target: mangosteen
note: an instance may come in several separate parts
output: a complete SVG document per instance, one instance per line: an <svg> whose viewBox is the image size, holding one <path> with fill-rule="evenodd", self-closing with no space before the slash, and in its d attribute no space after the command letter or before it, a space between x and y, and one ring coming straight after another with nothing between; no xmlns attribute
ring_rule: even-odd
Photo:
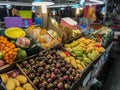
<svg viewBox="0 0 120 90"><path fill-rule="evenodd" d="M32 79L36 78L35 77L35 75L36 74L33 73L29 74L29 78Z"/></svg>
<svg viewBox="0 0 120 90"><path fill-rule="evenodd" d="M33 79L38 79L39 81L40 77L41 76L37 76Z"/></svg>
<svg viewBox="0 0 120 90"><path fill-rule="evenodd" d="M45 73L50 73L50 71L49 70L45 70Z"/></svg>
<svg viewBox="0 0 120 90"><path fill-rule="evenodd" d="M70 65L68 63L66 66L66 69L69 69L70 67Z"/></svg>
<svg viewBox="0 0 120 90"><path fill-rule="evenodd" d="M40 61L39 64L40 67L44 67L45 64L44 61Z"/></svg>
<svg viewBox="0 0 120 90"><path fill-rule="evenodd" d="M76 77L78 77L79 79L80 75L79 72L78 74L77 72Z"/></svg>
<svg viewBox="0 0 120 90"><path fill-rule="evenodd" d="M53 86L56 87L58 83L58 80L56 80L53 82Z"/></svg>
<svg viewBox="0 0 120 90"><path fill-rule="evenodd" d="M51 75L51 79L54 80L56 79L56 76L53 72Z"/></svg>
<svg viewBox="0 0 120 90"><path fill-rule="evenodd" d="M50 74L48 72L45 76L47 79L50 78Z"/></svg>
<svg viewBox="0 0 120 90"><path fill-rule="evenodd" d="M51 59L50 59L48 60L48 64L50 64L54 61Z"/></svg>
<svg viewBox="0 0 120 90"><path fill-rule="evenodd" d="M36 76L40 76L40 73L38 72L37 71Z"/></svg>
<svg viewBox="0 0 120 90"><path fill-rule="evenodd" d="M58 61L56 64L56 68L60 68L61 66L61 65Z"/></svg>
<svg viewBox="0 0 120 90"><path fill-rule="evenodd" d="M63 60L61 59L56 60L61 63L62 63Z"/></svg>
<svg viewBox="0 0 120 90"><path fill-rule="evenodd" d="M66 75L70 75L70 72L68 71L66 71Z"/></svg>
<svg viewBox="0 0 120 90"><path fill-rule="evenodd" d="M74 78L71 74L69 77L69 78L71 81L75 79Z"/></svg>
<svg viewBox="0 0 120 90"><path fill-rule="evenodd" d="M53 89L56 90L60 90L57 88Z"/></svg>
<svg viewBox="0 0 120 90"><path fill-rule="evenodd" d="M40 52L39 55L39 56L43 56L44 54L44 52Z"/></svg>
<svg viewBox="0 0 120 90"><path fill-rule="evenodd" d="M22 61L23 66L25 66L29 63L27 61Z"/></svg>
<svg viewBox="0 0 120 90"><path fill-rule="evenodd" d="M36 58L35 56L35 61L39 60L39 59L38 55Z"/></svg>
<svg viewBox="0 0 120 90"><path fill-rule="evenodd" d="M60 69L62 73L66 73L67 69L64 67L63 67Z"/></svg>
<svg viewBox="0 0 120 90"><path fill-rule="evenodd" d="M49 90L53 88L53 84L52 83L48 83L47 85L47 89Z"/></svg>
<svg viewBox="0 0 120 90"><path fill-rule="evenodd" d="M64 85L64 89L67 90L69 90L70 86L68 83L65 83Z"/></svg>
<svg viewBox="0 0 120 90"><path fill-rule="evenodd" d="M39 79L41 83L42 82L45 80L45 77L42 77Z"/></svg>
<svg viewBox="0 0 120 90"><path fill-rule="evenodd" d="M55 64L53 63L52 62L51 67L55 67Z"/></svg>
<svg viewBox="0 0 120 90"><path fill-rule="evenodd" d="M27 64L26 67L27 68L31 67L31 65L29 64Z"/></svg>
<svg viewBox="0 0 120 90"><path fill-rule="evenodd" d="M39 64L40 61L37 61L34 63Z"/></svg>
<svg viewBox="0 0 120 90"><path fill-rule="evenodd" d="M56 69L53 67L51 67L50 70L52 72Z"/></svg>
<svg viewBox="0 0 120 90"><path fill-rule="evenodd" d="M45 68L47 70L49 70L51 68L50 65L46 65Z"/></svg>
<svg viewBox="0 0 120 90"><path fill-rule="evenodd" d="M36 66L36 68L40 67L38 62L35 66Z"/></svg>
<svg viewBox="0 0 120 90"><path fill-rule="evenodd" d="M69 78L66 74L63 78L65 80L67 80Z"/></svg>
<svg viewBox="0 0 120 90"><path fill-rule="evenodd" d="M63 83L61 82L60 81L57 85L57 86L60 90L63 89Z"/></svg>
<svg viewBox="0 0 120 90"><path fill-rule="evenodd" d="M50 77L47 81L48 83L52 83L52 79Z"/></svg>
<svg viewBox="0 0 120 90"><path fill-rule="evenodd" d="M23 71L26 72L28 70L25 68L23 68Z"/></svg>
<svg viewBox="0 0 120 90"><path fill-rule="evenodd" d="M65 80L63 79L65 78L61 77L60 76L59 81L63 82Z"/></svg>
<svg viewBox="0 0 120 90"><path fill-rule="evenodd" d="M46 88L47 86L47 82L45 81L41 84L42 88Z"/></svg>
<svg viewBox="0 0 120 90"><path fill-rule="evenodd" d="M44 69L43 67L39 67L38 70L39 73L42 73Z"/></svg>
<svg viewBox="0 0 120 90"><path fill-rule="evenodd" d="M58 79L59 78L62 76L59 74L56 75Z"/></svg>
<svg viewBox="0 0 120 90"><path fill-rule="evenodd" d="M29 62L29 63L34 62L34 59L30 59Z"/></svg>
<svg viewBox="0 0 120 90"><path fill-rule="evenodd" d="M65 66L66 64L67 63L63 62L62 61L61 66Z"/></svg>
<svg viewBox="0 0 120 90"><path fill-rule="evenodd" d="M35 69L39 68L35 65L31 66Z"/></svg>
<svg viewBox="0 0 120 90"><path fill-rule="evenodd" d="M29 69L26 70L28 71L25 72L28 76L31 72L31 70Z"/></svg>
<svg viewBox="0 0 120 90"><path fill-rule="evenodd" d="M76 75L75 71L74 71L71 73L74 77Z"/></svg>
<svg viewBox="0 0 120 90"><path fill-rule="evenodd" d="M38 85L40 83L39 79L34 79L33 82L34 85Z"/></svg>
<svg viewBox="0 0 120 90"><path fill-rule="evenodd" d="M39 90L46 90L44 88L40 88Z"/></svg>
<svg viewBox="0 0 120 90"><path fill-rule="evenodd" d="M69 68L68 70L71 74L73 72L73 68Z"/></svg>
<svg viewBox="0 0 120 90"><path fill-rule="evenodd" d="M52 57L49 53L47 56L47 59L50 59Z"/></svg>
<svg viewBox="0 0 120 90"><path fill-rule="evenodd" d="M57 74L61 71L60 70L56 68L54 71L55 74Z"/></svg>

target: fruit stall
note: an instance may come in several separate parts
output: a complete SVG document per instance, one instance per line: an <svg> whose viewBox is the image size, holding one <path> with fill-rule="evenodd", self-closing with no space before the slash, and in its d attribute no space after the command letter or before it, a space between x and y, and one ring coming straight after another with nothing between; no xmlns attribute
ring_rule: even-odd
<svg viewBox="0 0 120 90"><path fill-rule="evenodd" d="M19 89L24 90L70 90L77 90L82 87L86 86L91 79L91 78L96 77L99 71L102 66L107 59L107 57L109 53L109 51L112 46L112 41L114 33L110 28L103 27L93 32L88 36L84 36L80 29L77 28L76 30L71 29L60 25L51 23L49 30L39 27L34 26L34 25L24 29L15 27L10 28L2 30L0 30L1 34L0 39L0 70L1 82L4 84L0 87L4 89L19 90ZM97 65L99 65L99 69L97 69L97 73L92 71L96 70L96 68L93 68Z"/></svg>
<svg viewBox="0 0 120 90"><path fill-rule="evenodd" d="M100 28L94 25L90 26L96 19L96 5L88 6L85 6L84 15L80 20L78 24L78 15L76 14L75 18L66 17L60 18L60 14L59 17L60 21L59 22L51 15L46 15L48 14L46 9L51 7L40 7L41 10L39 12L42 16L37 19L42 19L41 25L34 24L32 21L32 12L28 10L19 10L19 17L5 17L4 20L6 28L0 28L0 90L80 90L85 87L90 85L91 80L96 79L105 62L106 62L109 55L109 52L113 44L112 42L114 37L114 33L112 29L100 24ZM78 9L75 4L75 8L77 13ZM59 14L63 12L64 11L60 11ZM17 14L13 12L12 14ZM64 5L67 7L69 6Z"/></svg>

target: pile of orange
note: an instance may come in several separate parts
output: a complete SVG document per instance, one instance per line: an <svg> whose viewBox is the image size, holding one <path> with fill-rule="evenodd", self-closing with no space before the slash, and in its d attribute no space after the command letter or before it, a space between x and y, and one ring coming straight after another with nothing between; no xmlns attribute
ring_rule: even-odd
<svg viewBox="0 0 120 90"><path fill-rule="evenodd" d="M0 51L3 55L3 59L7 62L6 63L12 64L16 57L17 53L17 48L15 48L15 45L13 43L8 41L7 38L6 38L2 36L0 36Z"/></svg>

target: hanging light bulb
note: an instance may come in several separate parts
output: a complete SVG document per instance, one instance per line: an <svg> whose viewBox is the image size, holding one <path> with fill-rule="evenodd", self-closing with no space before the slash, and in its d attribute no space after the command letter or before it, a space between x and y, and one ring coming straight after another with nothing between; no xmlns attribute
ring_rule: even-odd
<svg viewBox="0 0 120 90"><path fill-rule="evenodd" d="M60 10L65 10L65 8L63 7L61 7Z"/></svg>
<svg viewBox="0 0 120 90"><path fill-rule="evenodd" d="M33 5L32 7L32 11L33 13L36 12L36 9Z"/></svg>
<svg viewBox="0 0 120 90"><path fill-rule="evenodd" d="M6 7L7 9L11 9L12 7L9 2Z"/></svg>
<svg viewBox="0 0 120 90"><path fill-rule="evenodd" d="M104 16L106 13L106 7L103 7L101 11L101 12Z"/></svg>
<svg viewBox="0 0 120 90"><path fill-rule="evenodd" d="M52 16L53 14L55 17L56 13L56 12L53 8L52 12Z"/></svg>

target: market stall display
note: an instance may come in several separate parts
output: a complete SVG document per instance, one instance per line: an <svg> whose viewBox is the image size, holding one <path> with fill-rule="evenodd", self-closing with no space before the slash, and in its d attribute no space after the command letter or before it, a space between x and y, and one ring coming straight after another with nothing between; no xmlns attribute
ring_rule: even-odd
<svg viewBox="0 0 120 90"><path fill-rule="evenodd" d="M53 47L54 46L59 45L57 44L61 43L61 38L57 35L58 34L53 31L51 31L53 32L49 34L49 32L45 29L43 29L39 27L30 26L32 27L29 27L26 31L29 37L30 37L34 40L38 42L43 49L48 49Z"/></svg>
<svg viewBox="0 0 120 90"><path fill-rule="evenodd" d="M94 40L96 40L96 41L101 43L103 45L101 46L107 47L112 41L114 36L114 32L111 28L103 27L95 31L91 34L91 38Z"/></svg>
<svg viewBox="0 0 120 90"><path fill-rule="evenodd" d="M37 57L31 58L30 59L19 62L19 64L22 69L30 79L32 82L37 88L42 90L43 89L48 90L52 89L56 90L58 89L69 90L74 83L79 79L80 75L80 73L81 71L76 69L75 71L74 67L76 66L72 66L68 63L60 56L58 55L56 50L49 50L45 51L41 51ZM73 61L74 63L74 60Z"/></svg>
<svg viewBox="0 0 120 90"><path fill-rule="evenodd" d="M22 72L17 66L12 65L11 69L10 67L10 72L9 69L3 69L6 71L2 71L0 74L0 76L4 85L6 90L35 90L32 85L26 77ZM15 68L17 69L14 69Z"/></svg>
<svg viewBox="0 0 120 90"><path fill-rule="evenodd" d="M68 51L74 56L81 61L82 61L87 64L91 63L91 61L92 61L103 52L106 50L101 46L101 44L96 42L96 41L82 37L83 38L80 38L76 40L75 40L72 42L68 44L66 44L65 43L64 48Z"/></svg>

